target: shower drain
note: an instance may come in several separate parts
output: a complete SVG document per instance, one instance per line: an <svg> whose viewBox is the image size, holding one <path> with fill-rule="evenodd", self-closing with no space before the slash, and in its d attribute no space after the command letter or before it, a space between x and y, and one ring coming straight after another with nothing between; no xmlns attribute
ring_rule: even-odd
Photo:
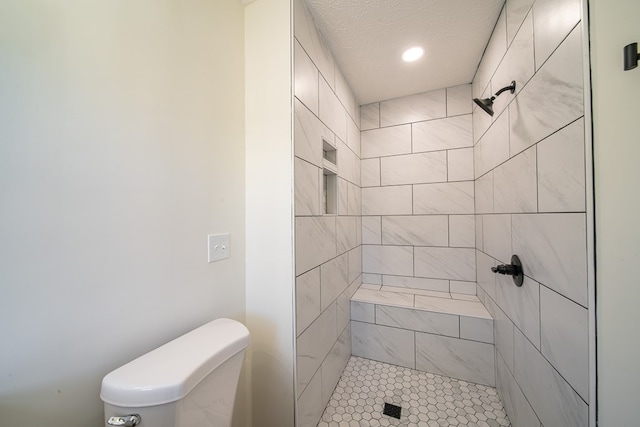
<svg viewBox="0 0 640 427"><path fill-rule="evenodd" d="M401 417L401 407L393 404L387 403L385 403L383 411L383 414L398 419L402 418Z"/></svg>

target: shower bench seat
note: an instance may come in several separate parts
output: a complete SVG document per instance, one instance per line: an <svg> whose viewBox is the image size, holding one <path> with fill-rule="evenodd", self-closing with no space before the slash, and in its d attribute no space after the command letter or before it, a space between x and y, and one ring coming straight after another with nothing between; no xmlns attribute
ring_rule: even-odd
<svg viewBox="0 0 640 427"><path fill-rule="evenodd" d="M353 355L490 386L495 386L493 319L476 296L429 291L407 288L394 288L386 286L363 284L351 298L351 334Z"/></svg>

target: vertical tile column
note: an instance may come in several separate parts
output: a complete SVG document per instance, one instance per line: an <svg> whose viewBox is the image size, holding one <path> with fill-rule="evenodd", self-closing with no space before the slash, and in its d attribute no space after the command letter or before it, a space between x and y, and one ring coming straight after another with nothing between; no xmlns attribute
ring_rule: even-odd
<svg viewBox="0 0 640 427"><path fill-rule="evenodd" d="M477 107L473 113L476 213L476 254L478 295L494 318L497 359L497 386L513 425L540 425L587 426L589 397L588 319L587 238L585 192L585 149L584 125L581 2L573 0L508 0L497 24L473 83L474 97L485 97L516 80L517 94L504 93L496 100L493 118ZM492 274L489 269L499 263L508 263L512 253L519 254L526 275L523 287L516 289L509 277Z"/></svg>
<svg viewBox="0 0 640 427"><path fill-rule="evenodd" d="M297 409L297 426L316 426L351 354L350 322L350 298L361 283L361 216L359 107L331 52L315 25L303 1L295 0L294 5L295 19L294 62L295 80L294 179L295 203L296 345ZM324 214L323 177L323 142L336 147L337 164L337 214Z"/></svg>
<svg viewBox="0 0 640 427"><path fill-rule="evenodd" d="M476 294L474 193L471 85L463 85L361 106L362 150L362 208L363 282L387 286L470 294Z"/></svg>

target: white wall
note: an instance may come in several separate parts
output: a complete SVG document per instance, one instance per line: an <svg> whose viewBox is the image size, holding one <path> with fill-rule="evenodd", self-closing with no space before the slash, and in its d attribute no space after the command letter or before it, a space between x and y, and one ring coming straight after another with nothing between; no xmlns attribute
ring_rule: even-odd
<svg viewBox="0 0 640 427"><path fill-rule="evenodd" d="M245 320L244 260L243 11L238 0L196 0L188 2L156 0L88 2L81 0L6 0L0 8L0 316L0 412L3 426L96 426L102 423L102 403L99 396L101 378L117 366L211 319L224 316ZM214 264L206 263L206 234L231 232L231 258Z"/></svg>
<svg viewBox="0 0 640 427"><path fill-rule="evenodd" d="M252 335L249 365L252 388L252 406L254 426L294 426L294 299L293 228L292 63L291 0L258 0L245 7L246 90L246 211L247 255L246 265L247 323Z"/></svg>
<svg viewBox="0 0 640 427"><path fill-rule="evenodd" d="M635 329L640 321L638 306L640 300L637 267L640 263L640 250L637 214L640 209L640 192L637 187L640 180L640 147L637 122L640 109L640 68L623 72L622 50L625 45L640 41L640 29L638 22L640 3L636 1L618 1L590 0L594 144L594 169L596 217L597 325L598 343L598 423L605 427L637 424L637 405L639 394L636 385L640 380L638 365L640 358L640 340Z"/></svg>

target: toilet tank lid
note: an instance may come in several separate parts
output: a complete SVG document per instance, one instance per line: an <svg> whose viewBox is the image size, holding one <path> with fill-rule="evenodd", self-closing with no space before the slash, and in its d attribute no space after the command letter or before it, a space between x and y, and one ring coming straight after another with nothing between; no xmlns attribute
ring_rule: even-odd
<svg viewBox="0 0 640 427"><path fill-rule="evenodd" d="M101 398L104 402L115 406L128 407L142 407L166 404L183 398L206 376L232 356L245 349L249 342L249 332L243 324L234 320L221 318L210 322L130 362L106 375L102 381Z"/></svg>

